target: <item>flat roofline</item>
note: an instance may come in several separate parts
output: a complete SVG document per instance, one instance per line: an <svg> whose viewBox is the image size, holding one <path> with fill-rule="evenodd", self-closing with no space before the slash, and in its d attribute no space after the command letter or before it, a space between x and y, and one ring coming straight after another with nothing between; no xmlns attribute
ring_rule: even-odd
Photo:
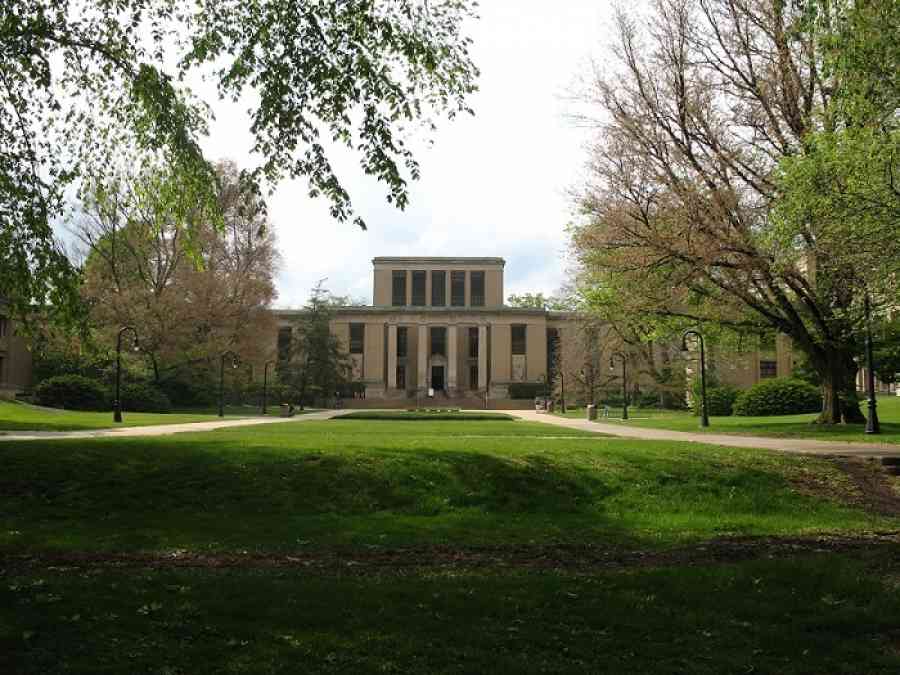
<svg viewBox="0 0 900 675"><path fill-rule="evenodd" d="M505 266L505 260L500 257L443 257L427 256L425 257L376 257L372 259L373 265L389 264L400 265L431 264L459 264L490 265Z"/></svg>

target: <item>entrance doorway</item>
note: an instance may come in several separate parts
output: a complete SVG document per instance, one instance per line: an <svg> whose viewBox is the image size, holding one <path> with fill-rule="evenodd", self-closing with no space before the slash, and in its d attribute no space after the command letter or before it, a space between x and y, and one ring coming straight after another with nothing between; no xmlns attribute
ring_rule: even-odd
<svg viewBox="0 0 900 675"><path fill-rule="evenodd" d="M433 365L431 368L431 387L436 391L441 391L445 389L444 378L444 366L440 365Z"/></svg>

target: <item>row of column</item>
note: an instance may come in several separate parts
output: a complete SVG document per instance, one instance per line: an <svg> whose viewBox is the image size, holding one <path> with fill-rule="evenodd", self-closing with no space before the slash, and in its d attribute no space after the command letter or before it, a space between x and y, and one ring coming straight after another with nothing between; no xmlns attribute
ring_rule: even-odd
<svg viewBox="0 0 900 675"><path fill-rule="evenodd" d="M426 387L429 367L430 346L429 331L430 325L421 323L418 327L417 352L417 387L422 388ZM457 385L458 366L457 362L458 348L458 333L456 324L447 326L446 385L449 390L455 390ZM390 323L388 327L387 364L388 389L396 389L397 355L397 325ZM478 386L481 390L487 386L487 326L481 325L478 329Z"/></svg>

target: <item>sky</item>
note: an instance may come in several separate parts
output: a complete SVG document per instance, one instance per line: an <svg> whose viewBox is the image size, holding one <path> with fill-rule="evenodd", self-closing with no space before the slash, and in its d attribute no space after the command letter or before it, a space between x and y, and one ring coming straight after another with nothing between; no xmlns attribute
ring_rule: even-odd
<svg viewBox="0 0 900 675"><path fill-rule="evenodd" d="M277 282L279 307L300 307L320 278L331 292L372 303L372 258L379 256L500 256L506 260L505 293L555 292L566 279L566 226L574 217L569 191L582 176L589 132L570 120L575 108L569 97L593 59L603 58L610 33L612 3L604 0L483 0L479 20L471 25L472 58L481 72L479 92L469 100L476 114L441 122L430 146L422 142L416 156L421 165L422 179L411 184L410 203L402 212L386 202L387 188L362 173L349 154L334 162L358 212L367 222L368 231L330 218L327 200L308 198L306 181L283 181L267 202L283 259ZM247 161L251 144L246 105L219 102L212 104L215 118L204 146L208 157Z"/></svg>

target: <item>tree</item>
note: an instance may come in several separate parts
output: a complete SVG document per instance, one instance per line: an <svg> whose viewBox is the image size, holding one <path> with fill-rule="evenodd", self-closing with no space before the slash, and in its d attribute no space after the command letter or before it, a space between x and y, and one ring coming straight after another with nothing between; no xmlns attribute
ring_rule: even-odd
<svg viewBox="0 0 900 675"><path fill-rule="evenodd" d="M874 345L873 356L874 371L879 380L887 385L900 381L900 315L892 319L884 322L873 330Z"/></svg>
<svg viewBox="0 0 900 675"><path fill-rule="evenodd" d="M320 281L313 289L308 303L293 322L291 348L279 363L279 376L282 382L295 388L298 392L301 408L309 397L329 398L348 382L351 370L349 354L331 329L331 322L334 317L336 307L344 304L345 298L333 296L323 286L324 281Z"/></svg>
<svg viewBox="0 0 900 675"><path fill-rule="evenodd" d="M332 164L329 144L354 150L364 171L387 184L389 201L403 209L408 199L408 180L419 178L419 167L405 140L412 125L423 123L432 130L437 117L469 110L465 100L475 89L476 70L469 57L463 23L474 14L471 0L322 1L266 0L6 0L0 3L0 216L0 292L24 310L48 303L59 311L74 307L78 272L53 240L52 225L66 210L66 195L87 177L103 181L137 160L165 163L183 186L215 205L215 176L198 143L205 131L209 111L184 85L195 77L209 76L222 99L252 98L253 154L262 160L248 173L255 181L273 184L284 176L307 178L311 195L325 195L337 221L353 220L363 226Z"/></svg>
<svg viewBox="0 0 900 675"><path fill-rule="evenodd" d="M568 297L563 293L555 295L547 296L540 292L538 293L512 294L507 299L507 305L516 308L528 308L549 310L556 311L573 311L576 307L577 301Z"/></svg>
<svg viewBox="0 0 900 675"><path fill-rule="evenodd" d="M197 204L175 175L162 169L148 170L125 181L95 187L74 232L87 249L83 293L89 308L96 341L111 349L119 326L132 325L139 335L142 354L148 358L156 383L187 365L203 364L214 369L219 355L227 351L238 353L245 362L264 358L258 333L274 323L268 308L275 297L274 276L279 258L273 233L267 222L263 198L242 178L235 164L223 161L216 168L218 188L215 212L222 215L222 228L210 224L207 210L191 210L181 202ZM192 222L185 223L174 216L183 211ZM183 236L193 237L189 249L182 244Z"/></svg>
<svg viewBox="0 0 900 675"><path fill-rule="evenodd" d="M820 423L861 420L854 379L862 325L862 291L885 281L880 271L900 258L900 238L881 238L869 261L847 254L847 240L858 241L853 231L814 219L786 219L778 209L786 202L780 162L804 153L810 140L833 116L841 73L825 69L823 44L835 34L833 24L810 13L808 3L787 4L781 0L656 0L650 16L639 21L622 13L618 18L617 72L596 70L590 97L602 115L602 135L592 149L589 180L578 199L586 220L573 229L573 244L585 273L588 301L601 308L614 297L620 311L642 317L655 331L672 335L689 323L758 333L771 328L790 336L822 379L824 400Z"/></svg>

